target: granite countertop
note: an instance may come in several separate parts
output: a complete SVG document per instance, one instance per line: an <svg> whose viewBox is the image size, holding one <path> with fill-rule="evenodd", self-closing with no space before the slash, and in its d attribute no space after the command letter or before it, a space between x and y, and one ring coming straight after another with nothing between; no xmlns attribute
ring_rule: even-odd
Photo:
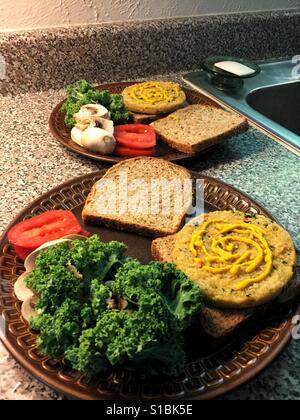
<svg viewBox="0 0 300 420"><path fill-rule="evenodd" d="M48 118L52 109L64 95L63 91L50 90L38 93L22 94L15 97L0 97L1 116L0 125L1 140L0 157L0 188L1 192L0 211L0 235L11 220L22 208L43 193L63 182L80 175L106 167L71 152L57 143L48 132ZM188 168L217 178L229 183L242 190L260 203L277 218L292 234L296 244L300 249L300 230L299 226L300 204L300 162L299 158L256 130L251 128L247 133L231 139L201 156L185 163ZM300 355L297 347L298 343L294 341L272 366L252 382L229 395L227 399L300 399ZM20 368L0 343L0 399L58 399L62 397L32 378ZM167 77L176 79L178 75L173 75Z"/></svg>

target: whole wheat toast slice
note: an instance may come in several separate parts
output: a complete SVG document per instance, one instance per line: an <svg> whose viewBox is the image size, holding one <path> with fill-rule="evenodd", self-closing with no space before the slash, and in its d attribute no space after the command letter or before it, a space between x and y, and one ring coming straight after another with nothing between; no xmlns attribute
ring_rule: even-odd
<svg viewBox="0 0 300 420"><path fill-rule="evenodd" d="M152 237L166 236L177 232L183 224L186 213L192 201L192 178L189 172L184 168L161 159L146 157L140 157L123 161L109 169L101 180L95 184L87 198L82 214L84 223L100 225ZM137 202L140 194L140 208L133 211L130 203L137 196ZM157 188L157 182L166 182L170 189ZM182 206L178 205L178 191L182 196ZM164 207L167 201L166 194L170 199L169 210ZM152 206L157 203L155 212ZM133 189L132 185L135 181L136 185ZM180 191L178 185L183 185ZM127 193L124 193L127 187ZM190 186L190 188L183 187Z"/></svg>
<svg viewBox="0 0 300 420"><path fill-rule="evenodd" d="M247 120L236 113L230 112L206 102L202 102L204 103L191 105L178 110L166 117L153 122L151 125L155 130L159 138L173 148L185 153L197 153L207 147L218 143L222 140L246 131L249 126Z"/></svg>
<svg viewBox="0 0 300 420"><path fill-rule="evenodd" d="M130 112L130 115L133 121L133 123L138 124L150 124L155 121L166 116L166 114L145 114Z"/></svg>
<svg viewBox="0 0 300 420"><path fill-rule="evenodd" d="M205 305L200 315L202 327L206 336L208 336L212 342L217 344L225 340L233 333L246 324L254 315L255 311L253 310L238 310L220 309L207 305ZM164 262L172 262L172 253L176 238L176 234L162 238L158 238L152 241L151 251L154 258L159 261Z"/></svg>

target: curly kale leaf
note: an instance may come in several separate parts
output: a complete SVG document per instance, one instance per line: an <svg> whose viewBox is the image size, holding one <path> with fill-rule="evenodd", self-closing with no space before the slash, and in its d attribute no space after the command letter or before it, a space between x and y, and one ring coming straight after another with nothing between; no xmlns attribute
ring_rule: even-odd
<svg viewBox="0 0 300 420"><path fill-rule="evenodd" d="M153 263L153 265L159 265L162 271L163 284L162 287L161 292L170 310L182 326L183 329L189 325L192 318L198 313L199 313L202 307L202 292L198 285L192 282L183 272L178 270L174 264L169 264Z"/></svg>
<svg viewBox="0 0 300 420"><path fill-rule="evenodd" d="M110 291L108 287L102 284L96 279L94 279L91 283L91 306L93 313L95 317L98 317L104 313L107 309L107 300L109 299L110 295Z"/></svg>
<svg viewBox="0 0 300 420"><path fill-rule="evenodd" d="M185 358L185 353L183 349L183 339L178 331L176 323L173 319L166 318L168 315L163 307L159 308L158 304L152 304L153 298L149 297L148 306L142 305L138 311L130 312L114 310L105 312L99 320L95 329L95 340L97 347L106 355L107 359L111 365L120 365L137 369L147 375L156 375L162 372L168 375L179 374L182 370ZM161 312L155 312L156 309Z"/></svg>
<svg viewBox="0 0 300 420"><path fill-rule="evenodd" d="M110 110L111 114L111 118L115 123L116 125L125 124L130 120L130 115L124 103L123 96L119 94L112 94L111 97Z"/></svg>
<svg viewBox="0 0 300 420"><path fill-rule="evenodd" d="M112 289L114 293L123 297L131 302L134 302L135 298L142 293L144 294L146 291L151 290L157 291L161 289L162 285L161 271L158 265L152 264L146 265L142 265L136 260L132 259L125 262L125 263L116 274Z"/></svg>
<svg viewBox="0 0 300 420"><path fill-rule="evenodd" d="M66 350L77 340L78 340L81 334L82 322L82 313L85 309L85 306L82 307L78 300L66 299L60 307L52 315L44 313L32 319L30 325L32 329L41 331L37 341L38 347L41 353L53 357L57 357L63 355Z"/></svg>
<svg viewBox="0 0 300 420"><path fill-rule="evenodd" d="M42 353L51 356L64 356L74 368L89 375L95 375L107 368L115 365L137 369L147 375L155 375L161 373L176 375L182 371L185 359L184 344L182 332L201 308L201 290L173 265L155 262L142 266L138 261L124 256L127 246L118 242L103 243L96 234L85 241L73 241L70 248L64 243L47 249L38 256L35 269L28 277L26 283L39 297L38 308L42 309L41 313L31 321L31 328L40 331L38 346Z"/></svg>
<svg viewBox="0 0 300 420"><path fill-rule="evenodd" d="M182 330L186 327L194 316L201 310L202 304L202 293L199 287L195 284L182 272L176 269L175 264L165 264L158 262L153 262L146 266L141 265L137 260L132 260L127 262L121 267L116 276L113 285L113 289L114 293L119 294L133 303L138 295L140 297L146 293L148 294L154 290L169 310L180 323Z"/></svg>
<svg viewBox="0 0 300 420"><path fill-rule="evenodd" d="M108 362L104 353L96 346L95 341L95 333L94 329L90 329L83 331L81 336L80 336L78 344L70 346L65 352L65 359L70 362L71 365L74 369L84 373L90 376L94 376L105 370L108 366Z"/></svg>
<svg viewBox="0 0 300 420"><path fill-rule="evenodd" d="M83 289L83 282L79 280L69 268L70 254L68 247L64 242L40 253L36 261L36 268L26 277L26 285L39 296L39 300L36 306L45 312L50 313L54 313L59 306L68 298L76 300L79 300Z"/></svg>
<svg viewBox="0 0 300 420"><path fill-rule="evenodd" d="M101 283L109 276L114 268L118 268L123 263L124 255L127 249L126 245L122 243L114 241L107 243L102 242L97 235L93 235L85 241L74 241L71 253L71 262L83 276L85 287L89 288L92 280L96 279Z"/></svg>
<svg viewBox="0 0 300 420"><path fill-rule="evenodd" d="M74 118L74 114L78 112L83 105L92 104L99 104L105 107L110 111L112 120L117 124L125 123L128 122L130 118L129 113L124 103L122 95L112 95L107 91L100 91L94 87L88 82L85 80L79 80L73 85L68 85L66 89L67 93L67 99L63 104L61 108L61 112L65 113L65 122L67 126L72 127L77 123Z"/></svg>

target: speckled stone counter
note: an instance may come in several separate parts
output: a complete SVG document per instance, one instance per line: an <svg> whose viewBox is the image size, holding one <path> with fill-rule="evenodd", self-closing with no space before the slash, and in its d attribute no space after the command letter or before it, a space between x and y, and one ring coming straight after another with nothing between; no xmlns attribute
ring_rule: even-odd
<svg viewBox="0 0 300 420"><path fill-rule="evenodd" d="M244 13L197 17L155 20L142 22L129 22L79 27L50 29L44 30L0 34L0 54L6 62L6 78L0 82L0 94L12 94L52 88L57 89L80 78L85 78L92 82L103 82L108 79L116 81L133 78L144 77L150 74L166 74L171 71L175 72L195 69L199 68L204 58L213 55L231 55L245 57L249 59L262 59L278 57L291 57L299 53L300 21L300 10L252 13Z"/></svg>
<svg viewBox="0 0 300 420"><path fill-rule="evenodd" d="M55 104L64 97L64 91L50 91L41 93L20 95L15 97L0 97L1 116L0 123L0 189L1 193L0 210L0 235L12 218L26 205L43 193L68 179L105 167L105 166L77 155L60 146L48 133L48 117ZM201 156L185 163L186 167L220 179L233 185L257 200L271 212L292 234L296 244L300 249L300 229L299 225L300 209L300 159L258 131L251 129L247 133L231 139ZM271 367L251 383L236 391L226 398L233 399L300 399L300 355L298 342L293 342ZM26 374L14 361L0 343L0 399L57 399L61 397ZM176 79L176 75L170 75L169 78Z"/></svg>

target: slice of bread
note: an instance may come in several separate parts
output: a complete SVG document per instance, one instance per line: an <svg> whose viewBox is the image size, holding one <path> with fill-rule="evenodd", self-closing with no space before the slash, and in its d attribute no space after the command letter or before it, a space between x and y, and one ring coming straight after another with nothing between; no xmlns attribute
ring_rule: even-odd
<svg viewBox="0 0 300 420"><path fill-rule="evenodd" d="M159 261L168 263L173 262L172 258L173 250L175 243L176 238L176 234L172 235L171 235L153 240L151 246L151 252L154 259Z"/></svg>
<svg viewBox="0 0 300 420"><path fill-rule="evenodd" d="M182 227L186 213L192 201L192 177L186 169L158 158L140 157L123 161L109 169L103 178L95 184L87 198L82 214L84 223L100 225L120 230L137 233L145 236L156 237L169 235L177 232ZM157 186L160 182L165 183L170 189ZM166 207L168 197L170 205ZM135 208L131 205L136 202ZM156 209L153 211L153 204Z"/></svg>
<svg viewBox="0 0 300 420"><path fill-rule="evenodd" d="M236 310L220 309L207 305L205 305L200 315L201 323L205 335L209 338L212 343L218 344L226 340L233 333L243 326L254 316L254 310ZM176 234L162 238L158 238L152 241L151 251L154 258L155 259L162 262L172 262L172 253L176 238Z"/></svg>
<svg viewBox="0 0 300 420"><path fill-rule="evenodd" d="M166 117L153 122L152 125L160 139L171 147L185 153L197 153L211 145L213 145L224 139L241 133L247 130L249 126L247 120L235 113L227 111L219 107L205 103L188 106L184 108L180 109Z"/></svg>
<svg viewBox="0 0 300 420"><path fill-rule="evenodd" d="M133 123L138 124L149 124L157 120L166 116L165 114L145 114L130 112L130 115L133 121Z"/></svg>

